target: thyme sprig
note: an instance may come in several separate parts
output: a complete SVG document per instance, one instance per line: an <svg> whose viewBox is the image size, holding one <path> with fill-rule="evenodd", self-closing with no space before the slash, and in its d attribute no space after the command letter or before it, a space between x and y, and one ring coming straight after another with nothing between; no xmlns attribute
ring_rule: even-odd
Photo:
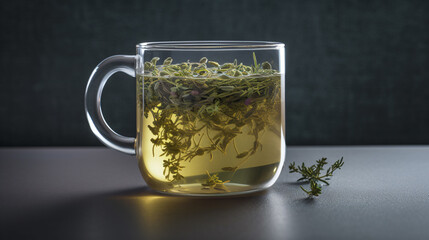
<svg viewBox="0 0 429 240"><path fill-rule="evenodd" d="M289 173L297 173L301 174L301 178L296 181L308 181L310 184L310 190L306 190L301 185L300 187L304 192L308 194L309 197L319 196L322 192L322 185L319 183L321 182L329 186L328 180L333 176L334 171L341 168L344 164L343 157L338 160L328 168L324 175L320 171L324 170L324 166L329 163L327 163L327 158L322 158L316 161L316 164L308 167L303 162L301 166L295 166L295 162L292 162L289 166Z"/></svg>
<svg viewBox="0 0 429 240"><path fill-rule="evenodd" d="M225 187L224 184L229 182L229 180L225 181L220 180L217 173L210 175L210 174L207 170L206 172L208 177L207 178L203 184L202 182L203 189L213 189L227 191L226 185Z"/></svg>

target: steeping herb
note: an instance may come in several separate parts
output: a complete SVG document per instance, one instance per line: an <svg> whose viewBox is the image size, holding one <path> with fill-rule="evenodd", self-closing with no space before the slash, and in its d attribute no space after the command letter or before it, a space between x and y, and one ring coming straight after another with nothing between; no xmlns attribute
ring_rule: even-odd
<svg viewBox="0 0 429 240"><path fill-rule="evenodd" d="M334 171L341 168L344 164L343 157L341 159L336 161L332 166L328 168L325 174L321 174L321 171L325 168L323 168L327 163L327 158L322 158L316 161L316 164L308 167L303 162L301 166L296 167L293 161L289 166L289 173L297 173L301 174L301 178L296 181L308 181L310 184L310 190L307 190L300 186L301 189L308 194L309 197L318 196L322 193L322 187L320 183L321 182L327 185L330 184L326 181L333 176Z"/></svg>
<svg viewBox="0 0 429 240"><path fill-rule="evenodd" d="M214 188L212 189L221 190L227 190L223 184L229 182L229 180L225 181L221 181L219 178L217 173L212 175L207 171L207 174L208 176L204 183L202 183L202 186L207 189Z"/></svg>
<svg viewBox="0 0 429 240"><path fill-rule="evenodd" d="M185 162L190 162L195 158L208 155L211 162L215 153L226 153L230 147L234 149L234 156L238 163L220 167L217 172L221 171L234 173L254 155L263 148L261 137L267 130L280 137L281 106L280 95L280 73L271 66L269 62L258 63L254 53L253 58L254 65L249 66L237 61L222 64L203 57L197 62L185 62L175 63L171 56L161 61L157 57L144 63L144 74L138 77L138 99L139 109L143 109L143 115L146 120L151 119L148 129L153 136L150 140L152 144L152 155L160 158L163 162L163 175L168 181L177 182L184 179L183 171ZM211 174L207 172L208 178L200 181L203 188L212 188L219 189L228 179L220 180L217 173ZM252 140L251 146L244 148L242 144L240 148L236 144L237 136L248 134ZM164 64L158 66L159 61Z"/></svg>

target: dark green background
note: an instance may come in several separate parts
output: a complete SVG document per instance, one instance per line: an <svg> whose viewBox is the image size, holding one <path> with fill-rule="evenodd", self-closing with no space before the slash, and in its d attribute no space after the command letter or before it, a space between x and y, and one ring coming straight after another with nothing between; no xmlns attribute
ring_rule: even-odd
<svg viewBox="0 0 429 240"><path fill-rule="evenodd" d="M172 40L267 40L284 42L287 46L287 144L429 144L429 138L429 1L302 1L228 1L224 0L174 1L116 1L32 1L1 1L1 15L0 146L87 145L101 145L89 129L85 115L83 102L86 83L94 67L104 58L116 54L134 54L136 43L147 41ZM134 80L119 73L107 84L103 99L103 110L110 125L121 134L134 135L135 127Z"/></svg>

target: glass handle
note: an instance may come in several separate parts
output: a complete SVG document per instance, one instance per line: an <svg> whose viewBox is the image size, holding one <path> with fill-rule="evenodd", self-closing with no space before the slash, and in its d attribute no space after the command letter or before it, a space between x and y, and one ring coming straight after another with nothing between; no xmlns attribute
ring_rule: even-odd
<svg viewBox="0 0 429 240"><path fill-rule="evenodd" d="M119 134L114 131L109 127L104 118L101 107L101 98L103 89L110 76L117 72L123 72L135 78L135 72L136 56L132 55L116 55L105 59L96 67L89 78L85 93L85 109L87 118L91 129L98 139L104 144L109 147L124 153L135 155L135 149L134 147L135 137L126 137Z"/></svg>

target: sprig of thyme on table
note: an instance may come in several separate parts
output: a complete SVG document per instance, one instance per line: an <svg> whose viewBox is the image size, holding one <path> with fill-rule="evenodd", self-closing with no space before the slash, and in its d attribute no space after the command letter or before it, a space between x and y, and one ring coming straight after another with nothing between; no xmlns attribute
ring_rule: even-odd
<svg viewBox="0 0 429 240"><path fill-rule="evenodd" d="M320 172L325 169L323 168L327 163L327 158L322 158L316 161L316 164L308 167L303 162L301 166L296 167L293 161L289 166L289 173L298 173L303 176L296 181L308 181L310 184L310 190L306 190L301 185L300 187L304 192L308 194L309 197L319 196L322 192L322 187L319 182L329 185L327 181L332 176L334 171L341 168L344 164L343 157L330 166L324 175Z"/></svg>

